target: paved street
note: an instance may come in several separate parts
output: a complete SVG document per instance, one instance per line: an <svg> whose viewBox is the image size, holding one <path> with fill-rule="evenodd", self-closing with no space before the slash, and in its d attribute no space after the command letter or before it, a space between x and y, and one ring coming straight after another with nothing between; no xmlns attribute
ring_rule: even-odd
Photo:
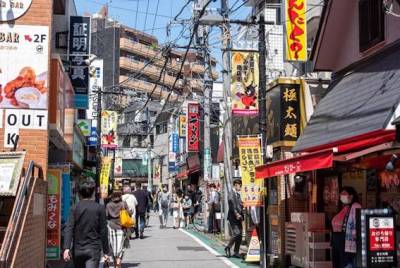
<svg viewBox="0 0 400 268"><path fill-rule="evenodd" d="M137 239L131 241L131 248L126 250L123 263L123 268L134 267L149 268L168 267L181 268L179 267L202 268L206 267L211 268L237 267L233 264L227 265L231 262L221 255L215 255L211 253L205 248L197 242L190 236L182 231L171 228L165 229L159 229L159 224L158 219L154 213L150 221L150 226L145 231L145 239L141 240ZM172 219L170 219L169 226L172 226Z"/></svg>

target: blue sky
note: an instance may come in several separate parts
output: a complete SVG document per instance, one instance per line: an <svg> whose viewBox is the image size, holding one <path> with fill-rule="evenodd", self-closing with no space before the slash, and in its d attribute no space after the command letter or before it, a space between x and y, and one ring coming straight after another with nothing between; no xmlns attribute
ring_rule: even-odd
<svg viewBox="0 0 400 268"><path fill-rule="evenodd" d="M176 26L172 28L170 40L167 38L166 29L168 22L172 20L183 6L189 0L100 0L75 0L78 9L78 13L82 15L86 12L91 14L99 11L104 4L109 3L109 16L125 25L144 31L157 37L160 43L164 43L175 39L182 30L182 26ZM213 54L219 61L220 55L219 51L220 41L220 30L215 26L209 40ZM251 9L243 6L233 14L232 18L245 18ZM192 2L184 10L179 17L181 19L187 19L191 17ZM177 43L182 46L187 45L189 32L187 30ZM235 8L242 4L242 0L229 0L229 5ZM209 6L214 9L220 7L220 0L219 0Z"/></svg>

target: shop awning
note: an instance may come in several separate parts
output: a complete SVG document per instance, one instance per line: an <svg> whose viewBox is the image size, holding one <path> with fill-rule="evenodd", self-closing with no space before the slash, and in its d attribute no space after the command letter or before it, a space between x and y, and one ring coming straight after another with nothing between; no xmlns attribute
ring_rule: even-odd
<svg viewBox="0 0 400 268"><path fill-rule="evenodd" d="M319 151L338 142L354 137L359 137L368 142L362 135L366 135L378 140L381 132L387 129L393 119L394 112L399 105L400 93L400 61L399 44L368 60L365 64L361 64L351 72L336 78L329 87L328 92L323 99L319 102L315 111L303 132L297 141L293 151L298 152L308 152ZM353 141L355 145L358 145L357 141ZM374 132L376 133L375 137L372 137ZM353 144L347 143L351 146L355 146Z"/></svg>
<svg viewBox="0 0 400 268"><path fill-rule="evenodd" d="M307 154L284 160L274 162L260 166L256 167L256 179L264 179L282 175L294 174L295 173L328 168L332 167L333 163L333 158L334 150L332 149Z"/></svg>

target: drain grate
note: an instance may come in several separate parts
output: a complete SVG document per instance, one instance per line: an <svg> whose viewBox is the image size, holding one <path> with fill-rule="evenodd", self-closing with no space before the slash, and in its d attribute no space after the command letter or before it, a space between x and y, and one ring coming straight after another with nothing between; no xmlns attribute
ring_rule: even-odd
<svg viewBox="0 0 400 268"><path fill-rule="evenodd" d="M202 247L198 247L184 246L179 246L176 248L180 251L206 251L208 250Z"/></svg>

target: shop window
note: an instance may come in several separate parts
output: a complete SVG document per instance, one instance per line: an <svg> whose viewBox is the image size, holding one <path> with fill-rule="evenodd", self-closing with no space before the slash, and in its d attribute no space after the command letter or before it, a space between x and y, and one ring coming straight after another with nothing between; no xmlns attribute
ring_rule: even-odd
<svg viewBox="0 0 400 268"><path fill-rule="evenodd" d="M360 53L376 45L384 40L384 14L383 9L382 0L359 0L359 37Z"/></svg>

